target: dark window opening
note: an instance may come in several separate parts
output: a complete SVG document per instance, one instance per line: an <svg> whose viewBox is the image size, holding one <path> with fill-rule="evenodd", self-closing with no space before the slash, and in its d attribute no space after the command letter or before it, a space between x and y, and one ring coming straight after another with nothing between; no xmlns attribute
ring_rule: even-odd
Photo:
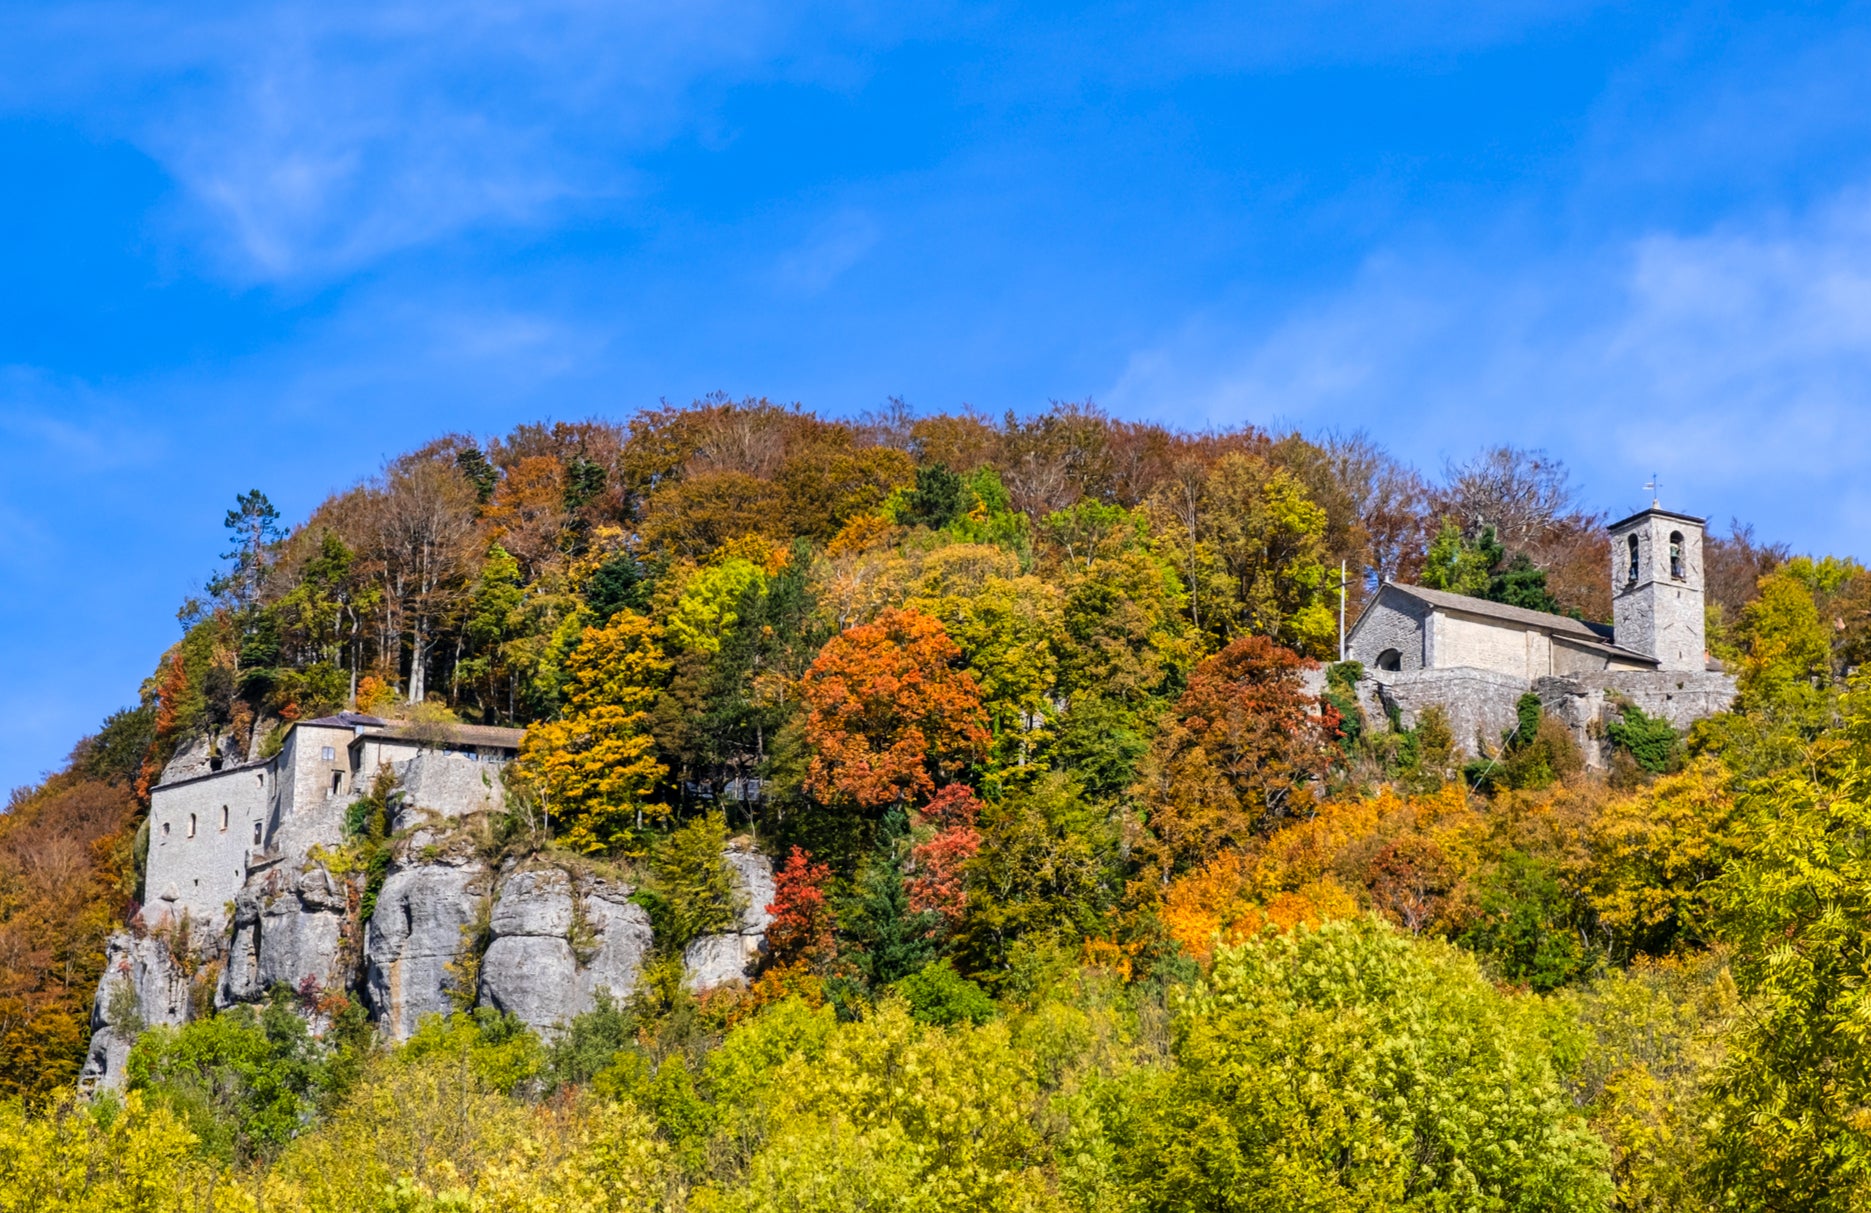
<svg viewBox="0 0 1871 1213"><path fill-rule="evenodd" d="M262 844L262 823L257 821L253 823L253 845L257 847Z"/></svg>
<svg viewBox="0 0 1871 1213"><path fill-rule="evenodd" d="M197 828L197 815L192 813L189 816L187 836L192 839L196 836Z"/></svg>
<svg viewBox="0 0 1871 1213"><path fill-rule="evenodd" d="M342 772L332 772L331 787L331 793L335 795L341 791L342 785Z"/></svg>
<svg viewBox="0 0 1871 1213"><path fill-rule="evenodd" d="M1637 581L1639 576L1639 539L1634 533L1628 539L1629 562L1628 567L1628 582L1634 585Z"/></svg>
<svg viewBox="0 0 1871 1213"><path fill-rule="evenodd" d="M1376 665L1380 671L1401 671L1401 654L1399 650L1392 648L1382 651L1377 658Z"/></svg>
<svg viewBox="0 0 1871 1213"><path fill-rule="evenodd" d="M229 828L230 820L230 810L229 806L224 805L221 811L220 830L225 831Z"/></svg>
<svg viewBox="0 0 1871 1213"><path fill-rule="evenodd" d="M1673 579L1681 580L1685 578L1684 563L1684 536L1679 532L1672 532L1670 536L1670 574Z"/></svg>

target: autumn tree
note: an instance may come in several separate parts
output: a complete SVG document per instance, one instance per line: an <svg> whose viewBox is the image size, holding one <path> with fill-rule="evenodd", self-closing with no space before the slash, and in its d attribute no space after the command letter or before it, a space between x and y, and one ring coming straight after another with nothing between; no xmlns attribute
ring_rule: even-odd
<svg viewBox="0 0 1871 1213"><path fill-rule="evenodd" d="M566 666L570 679L564 716L529 728L512 770L515 781L539 795L545 810L557 822L560 836L570 845L584 851L603 851L623 845L650 820L661 819L669 810L653 797L668 768L656 758L647 712L669 667L660 645L660 630L639 614L619 612L601 628L587 628Z"/></svg>
<svg viewBox="0 0 1871 1213"><path fill-rule="evenodd" d="M771 917L766 936L774 964L785 965L803 961L810 964L826 963L833 957L836 917L828 899L829 865L812 862L811 854L795 845L786 860L774 873L775 899L764 908Z"/></svg>
<svg viewBox="0 0 1871 1213"><path fill-rule="evenodd" d="M1159 883L1224 846L1242 845L1257 831L1310 805L1311 786L1323 777L1335 758L1336 714L1302 688L1302 673L1311 663L1260 635L1240 638L1193 670L1188 688L1156 737L1133 792L1143 809L1132 852L1149 876Z"/></svg>
<svg viewBox="0 0 1871 1213"><path fill-rule="evenodd" d="M961 922L967 906L967 867L981 847L982 837L978 825L984 806L970 789L960 783L943 788L919 813L932 831L913 847L907 888L911 907L917 911L938 914L947 928L953 931Z"/></svg>
<svg viewBox="0 0 1871 1213"><path fill-rule="evenodd" d="M387 657L405 637L408 649L407 699L420 703L427 697L429 668L439 623L455 605L473 556L475 489L452 460L419 452L393 462L369 496L370 544L383 569L384 651Z"/></svg>
<svg viewBox="0 0 1871 1213"><path fill-rule="evenodd" d="M108 783L74 770L58 775L36 788L17 790L0 816L0 1097L41 1095L76 1080L90 1034L91 1001L103 972L106 936L121 923L137 882L131 844L138 810L126 769L117 769Z"/></svg>
<svg viewBox="0 0 1871 1213"><path fill-rule="evenodd" d="M1197 625L1222 640L1257 633L1299 650L1324 652L1335 631L1335 579L1326 568L1327 512L1311 499L1299 478L1264 455L1230 451L1210 466L1187 466L1176 480L1160 489L1151 507L1161 520L1159 531L1178 553L1178 565L1190 589L1192 614Z"/></svg>
<svg viewBox="0 0 1871 1213"><path fill-rule="evenodd" d="M805 736L813 754L804 780L807 791L828 803L849 806L870 815L930 794L984 756L990 743L976 679L960 667L961 651L936 619L912 610L889 610L872 623L850 628L827 643L804 677Z"/></svg>
<svg viewBox="0 0 1871 1213"><path fill-rule="evenodd" d="M1219 953L1211 975L1192 993L1174 1033L1175 1065L1141 1101L1118 1155L1131 1173L1141 1208L1150 1210L1372 1208L1425 1211L1466 1205L1497 1210L1603 1210L1612 1207L1604 1148L1563 1093L1558 1062L1538 1008L1499 992L1466 957L1445 945L1413 940L1369 918L1262 936Z"/></svg>

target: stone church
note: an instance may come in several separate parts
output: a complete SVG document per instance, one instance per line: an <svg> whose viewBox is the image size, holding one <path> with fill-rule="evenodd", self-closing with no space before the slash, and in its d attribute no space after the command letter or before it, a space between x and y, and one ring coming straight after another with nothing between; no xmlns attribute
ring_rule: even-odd
<svg viewBox="0 0 1871 1213"><path fill-rule="evenodd" d="M1591 766L1604 766L1601 723L1628 702L1683 729L1695 720L1725 710L1734 699L1735 681L1706 655L1702 548L1705 520L1654 505L1610 525L1614 624L1610 627L1441 591L1386 582L1366 606L1346 638L1346 656L1364 665L1367 679L1359 685L1367 712L1398 717L1405 728L1431 703L1444 707L1459 745L1472 755L1494 745L1515 722L1516 701L1529 690L1538 693L1546 710L1572 728Z"/></svg>

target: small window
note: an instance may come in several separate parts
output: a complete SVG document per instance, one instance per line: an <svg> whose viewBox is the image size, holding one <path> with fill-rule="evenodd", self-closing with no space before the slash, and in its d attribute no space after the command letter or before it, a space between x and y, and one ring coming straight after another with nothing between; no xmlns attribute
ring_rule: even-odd
<svg viewBox="0 0 1871 1213"><path fill-rule="evenodd" d="M341 772L333 771L331 778L331 793L335 795L341 792L343 776Z"/></svg>
<svg viewBox="0 0 1871 1213"><path fill-rule="evenodd" d="M221 808L220 831L225 831L229 828L230 820L230 807L225 805Z"/></svg>
<svg viewBox="0 0 1871 1213"><path fill-rule="evenodd" d="M335 761L335 750L333 746L322 747L322 759L328 762Z"/></svg>
<svg viewBox="0 0 1871 1213"><path fill-rule="evenodd" d="M161 825L161 832L164 837L168 837L171 831L171 825L167 822L163 822Z"/></svg>
<svg viewBox="0 0 1871 1213"><path fill-rule="evenodd" d="M193 813L189 814L188 831L188 837L192 839L196 836L197 828L197 815Z"/></svg>
<svg viewBox="0 0 1871 1213"><path fill-rule="evenodd" d="M1378 655L1376 663L1378 669L1382 671L1401 671L1401 654L1399 650L1392 648L1384 650Z"/></svg>
<svg viewBox="0 0 1871 1213"><path fill-rule="evenodd" d="M1681 580L1685 579L1684 558L1684 538L1681 532L1672 532L1670 536L1670 574L1673 579Z"/></svg>
<svg viewBox="0 0 1871 1213"><path fill-rule="evenodd" d="M264 787L264 772L257 773L257 778L259 786Z"/></svg>
<svg viewBox="0 0 1871 1213"><path fill-rule="evenodd" d="M1628 582L1633 585L1637 582L1639 575L1639 538L1634 534L1628 537Z"/></svg>
<svg viewBox="0 0 1871 1213"><path fill-rule="evenodd" d="M257 821L253 823L253 845L257 847L261 845L262 841L262 833L263 827L261 822Z"/></svg>

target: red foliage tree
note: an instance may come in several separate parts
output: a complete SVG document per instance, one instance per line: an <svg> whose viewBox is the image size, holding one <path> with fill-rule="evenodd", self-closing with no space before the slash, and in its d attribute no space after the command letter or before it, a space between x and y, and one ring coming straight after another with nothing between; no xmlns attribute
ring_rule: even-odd
<svg viewBox="0 0 1871 1213"><path fill-rule="evenodd" d="M833 937L835 918L828 901L826 889L830 876L828 864L812 863L810 853L794 845L787 860L775 873L775 898L766 908L771 920L767 932L767 940L774 964L785 965L800 961L819 962L830 958L834 949Z"/></svg>
<svg viewBox="0 0 1871 1213"><path fill-rule="evenodd" d="M1145 760L1135 792L1145 810L1141 831L1133 837L1133 855L1162 882L1224 847L1242 845L1283 816L1303 811L1310 805L1310 786L1325 776L1336 756L1337 711L1303 689L1303 672L1317 664L1259 635L1240 638L1200 664Z"/></svg>
<svg viewBox="0 0 1871 1213"><path fill-rule="evenodd" d="M961 653L938 620L915 610L890 610L870 624L854 626L828 642L803 679L807 739L813 751L805 780L806 790L823 800L873 811L926 796L985 753L990 740L976 680L960 664Z"/></svg>
<svg viewBox="0 0 1871 1213"><path fill-rule="evenodd" d="M922 816L939 827L937 833L911 850L911 871L905 885L912 910L938 913L951 930L959 925L967 906L965 867L981 847L982 837L976 823L983 805L965 785L953 784L941 790L922 811Z"/></svg>

